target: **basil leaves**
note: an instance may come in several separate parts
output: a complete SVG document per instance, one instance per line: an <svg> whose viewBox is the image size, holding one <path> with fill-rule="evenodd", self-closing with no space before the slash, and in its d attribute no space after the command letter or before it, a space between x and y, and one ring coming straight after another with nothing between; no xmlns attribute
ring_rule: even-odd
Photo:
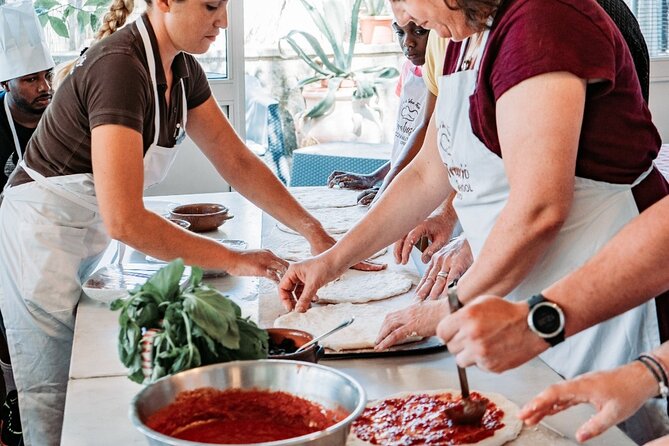
<svg viewBox="0 0 669 446"><path fill-rule="evenodd" d="M164 376L199 366L228 361L266 358L268 353L268 334L248 318L242 317L240 307L216 289L202 283L202 269L192 266L192 274L184 285L180 287L180 281L185 269L183 261L178 259L173 261L149 278L145 284L131 291L129 297L115 300L110 306L113 311L120 310L119 319L120 329L118 337L119 358L129 370L128 377L134 382L152 382ZM152 343L153 352L150 377L145 378L142 368L142 343L152 342L142 338L149 329L155 332Z"/></svg>

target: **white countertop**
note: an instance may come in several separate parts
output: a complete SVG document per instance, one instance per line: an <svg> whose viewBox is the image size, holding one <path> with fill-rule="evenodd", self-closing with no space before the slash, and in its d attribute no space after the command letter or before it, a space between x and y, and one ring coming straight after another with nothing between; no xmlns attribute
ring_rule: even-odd
<svg viewBox="0 0 669 446"><path fill-rule="evenodd" d="M145 445L147 440L131 425L128 414L131 399L141 389L141 385L131 382L117 356L117 313L112 312L104 305L83 297L78 309L61 444L65 446L78 445ZM355 377L366 390L371 400L402 391L424 390L459 387L454 358L446 352L421 355L370 359L324 360L320 364L334 367ZM521 406L549 385L561 379L538 358L518 368L500 375L486 373L474 368L468 368L469 381L476 390L502 393ZM185 196L170 196L163 199L180 203L197 202L219 202L229 207L235 218L224 225L212 237L242 239L248 242L250 248L261 247L261 212L235 193L222 193ZM257 317L257 279L228 277L210 282L234 299L246 314ZM548 419L548 424L572 438L576 428L592 415L592 408L580 406ZM588 443L592 445L634 445L617 427ZM129 260L135 262L140 260L138 253L129 253Z"/></svg>

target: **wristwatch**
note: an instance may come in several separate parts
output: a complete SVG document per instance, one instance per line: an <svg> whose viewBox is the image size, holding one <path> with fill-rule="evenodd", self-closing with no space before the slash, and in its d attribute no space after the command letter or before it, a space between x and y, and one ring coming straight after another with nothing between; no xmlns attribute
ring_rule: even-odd
<svg viewBox="0 0 669 446"><path fill-rule="evenodd" d="M564 326L565 328L565 320L564 313L558 305L548 300L541 294L537 294L528 299L529 311L527 318L529 329L543 339L552 346L556 345L565 340Z"/></svg>

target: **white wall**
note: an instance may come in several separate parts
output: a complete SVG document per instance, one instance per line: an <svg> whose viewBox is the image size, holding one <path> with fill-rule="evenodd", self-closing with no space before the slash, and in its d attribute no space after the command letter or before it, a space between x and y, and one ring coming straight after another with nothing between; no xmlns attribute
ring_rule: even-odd
<svg viewBox="0 0 669 446"><path fill-rule="evenodd" d="M664 143L669 143L669 58L663 59L656 59L651 62L650 96L649 103L655 125L656 125Z"/></svg>

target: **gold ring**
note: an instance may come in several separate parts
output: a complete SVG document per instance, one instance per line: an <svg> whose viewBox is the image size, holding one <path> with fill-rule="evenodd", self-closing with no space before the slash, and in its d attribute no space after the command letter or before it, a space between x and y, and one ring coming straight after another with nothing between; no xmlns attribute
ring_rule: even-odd
<svg viewBox="0 0 669 446"><path fill-rule="evenodd" d="M445 279L448 277L448 272L441 271L437 273L437 276Z"/></svg>

